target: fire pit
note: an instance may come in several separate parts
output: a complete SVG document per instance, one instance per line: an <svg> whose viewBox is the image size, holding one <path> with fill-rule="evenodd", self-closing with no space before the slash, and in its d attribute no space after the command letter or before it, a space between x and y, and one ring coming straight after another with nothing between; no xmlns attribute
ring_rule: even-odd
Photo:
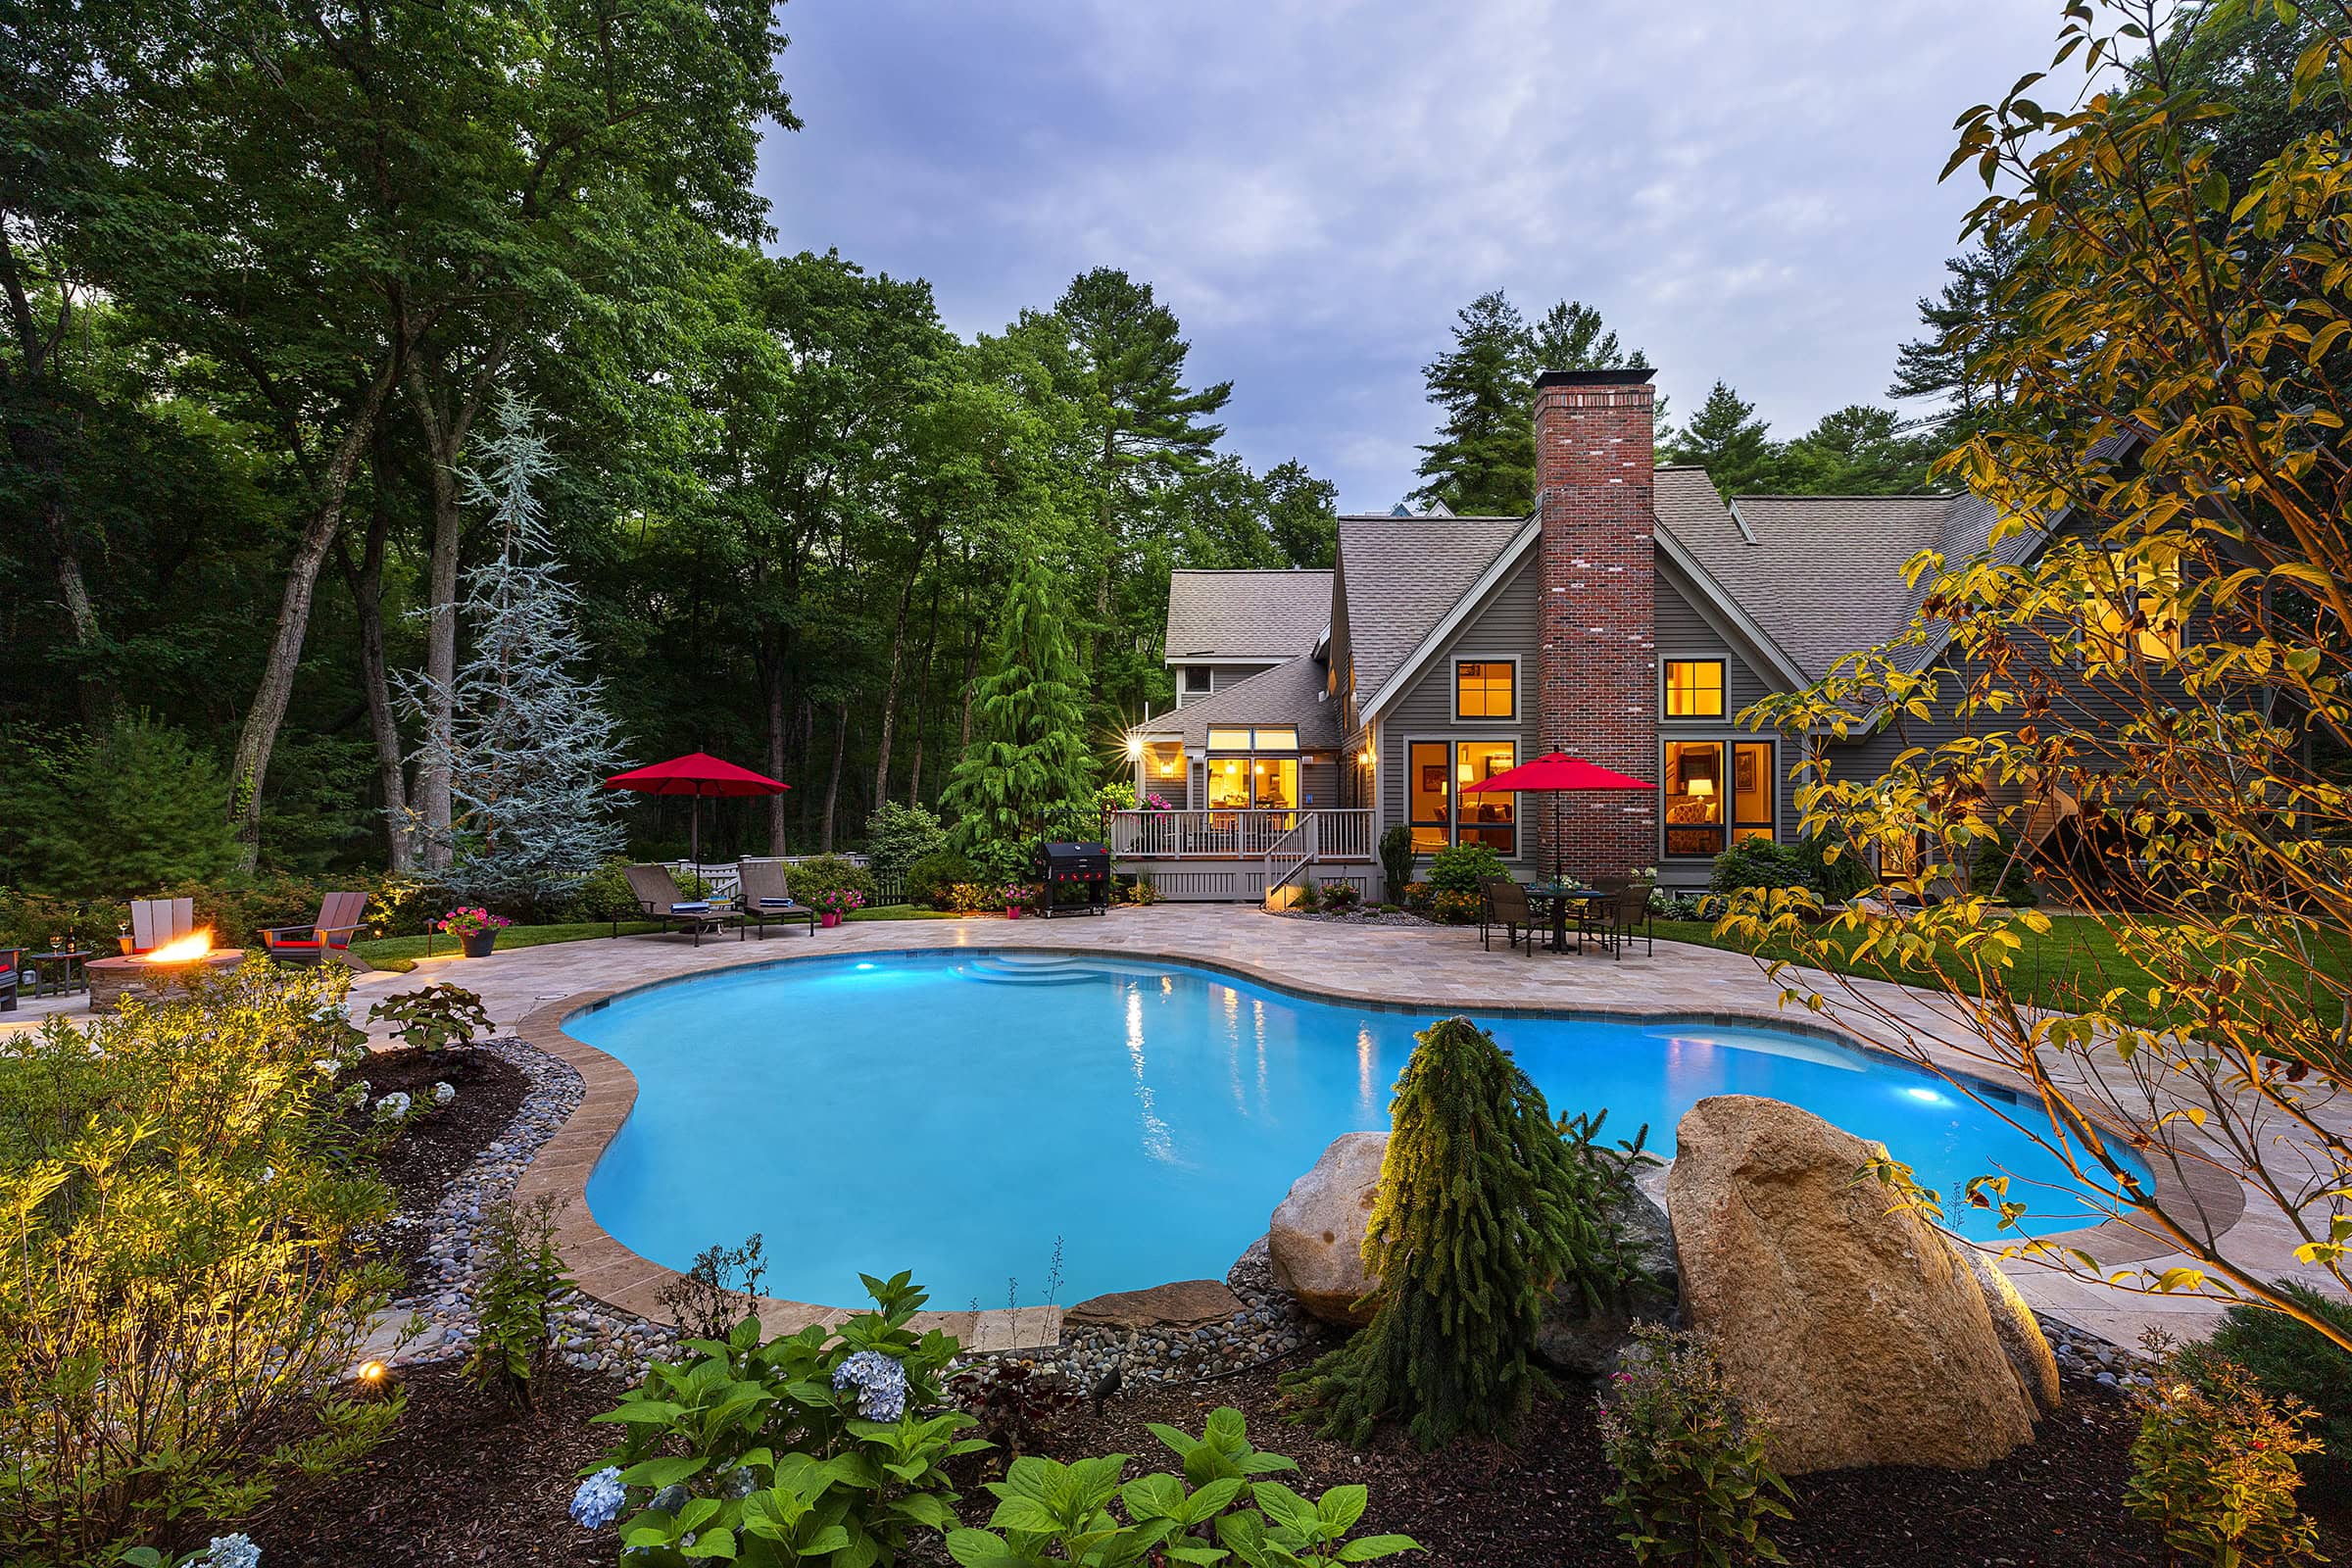
<svg viewBox="0 0 2352 1568"><path fill-rule="evenodd" d="M185 992L192 975L231 970L243 960L244 951L213 949L209 929L140 955L93 958L85 963L91 1011L98 1013L114 1013L124 1000L158 1001Z"/></svg>

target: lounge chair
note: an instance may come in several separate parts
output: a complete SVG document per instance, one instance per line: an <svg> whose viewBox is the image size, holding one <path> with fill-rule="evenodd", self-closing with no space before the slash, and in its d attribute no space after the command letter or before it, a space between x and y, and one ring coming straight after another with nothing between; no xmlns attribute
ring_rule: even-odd
<svg viewBox="0 0 2352 1568"><path fill-rule="evenodd" d="M346 955L353 935L366 924L367 894L359 892L336 892L325 895L317 919L312 923L264 929L261 934L270 956L281 962L317 964L328 957Z"/></svg>
<svg viewBox="0 0 2352 1568"><path fill-rule="evenodd" d="M0 1012L13 1011L17 1008L24 949L0 949Z"/></svg>
<svg viewBox="0 0 2352 1568"><path fill-rule="evenodd" d="M1509 878L1482 878L1482 947L1491 952L1491 932L1493 924L1501 923L1506 930L1506 948L1518 948L1523 942L1531 955L1534 951L1540 928L1525 888Z"/></svg>
<svg viewBox="0 0 2352 1568"><path fill-rule="evenodd" d="M765 924L772 920L807 923L812 938L817 927L817 910L800 904L790 895L786 863L774 859L738 860L739 902L744 921L758 925L763 941Z"/></svg>
<svg viewBox="0 0 2352 1568"><path fill-rule="evenodd" d="M701 935L707 930L723 930L731 911L714 907L709 900L680 900L677 887L666 867L653 864L627 865L624 873L642 917L659 921L666 930L674 926L689 929L698 948ZM617 920L612 929L617 935Z"/></svg>
<svg viewBox="0 0 2352 1568"><path fill-rule="evenodd" d="M194 929L192 897L130 900L131 935L128 954L142 954L190 935Z"/></svg>

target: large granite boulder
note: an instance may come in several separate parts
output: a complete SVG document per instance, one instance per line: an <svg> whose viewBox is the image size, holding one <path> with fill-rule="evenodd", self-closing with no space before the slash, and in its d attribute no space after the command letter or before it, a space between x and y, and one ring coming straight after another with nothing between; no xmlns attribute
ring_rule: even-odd
<svg viewBox="0 0 2352 1568"><path fill-rule="evenodd" d="M2037 1415L2046 1415L2060 1406L2062 1395L2055 1355L2032 1311L2013 1283L1986 1254L1947 1238L1946 1243L1971 1273L1984 1299L1997 1338L2021 1390L2033 1403Z"/></svg>
<svg viewBox="0 0 2352 1568"><path fill-rule="evenodd" d="M1634 1190L1617 1208L1619 1230L1634 1244L1639 1262L1647 1278L1595 1308L1576 1290L1564 1284L1555 1288L1537 1335L1536 1357L1555 1371L1598 1378L1614 1369L1635 1322L1674 1323L1678 1314L1679 1272L1673 1231L1663 1202L1668 1166L1646 1160Z"/></svg>
<svg viewBox="0 0 2352 1568"><path fill-rule="evenodd" d="M1769 1428L1769 1457L1787 1474L1886 1463L1979 1469L2032 1440L2036 1405L2012 1368L1976 1274L1934 1228L1909 1210L1890 1207L1884 1188L1854 1179L1874 1152L1870 1145L1794 1106L1750 1096L1703 1099L1682 1121L1667 1186L1687 1322L1716 1337L1733 1391Z"/></svg>
<svg viewBox="0 0 2352 1568"><path fill-rule="evenodd" d="M1371 1308L1355 1304L1379 1285L1364 1269L1360 1250L1377 1194L1388 1133L1362 1132L1344 1135L1331 1144L1308 1172L1297 1180L1272 1216L1267 1241L1274 1281L1317 1319L1357 1328L1371 1321Z"/></svg>

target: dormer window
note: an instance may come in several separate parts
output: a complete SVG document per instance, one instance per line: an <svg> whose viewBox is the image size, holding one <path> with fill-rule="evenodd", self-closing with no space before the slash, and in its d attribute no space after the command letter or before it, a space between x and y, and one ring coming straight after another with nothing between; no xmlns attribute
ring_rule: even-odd
<svg viewBox="0 0 2352 1568"><path fill-rule="evenodd" d="M1183 687L1187 694L1207 694L1211 689L1211 668L1204 665L1188 665L1183 668Z"/></svg>

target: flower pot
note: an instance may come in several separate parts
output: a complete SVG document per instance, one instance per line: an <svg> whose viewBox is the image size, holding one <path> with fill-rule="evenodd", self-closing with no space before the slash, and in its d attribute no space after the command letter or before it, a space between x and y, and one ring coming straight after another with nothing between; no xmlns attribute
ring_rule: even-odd
<svg viewBox="0 0 2352 1568"><path fill-rule="evenodd" d="M1023 913L1022 906L1013 905L1006 907L1005 913L1007 919L1019 919Z"/></svg>
<svg viewBox="0 0 2352 1568"><path fill-rule="evenodd" d="M837 911L828 910L820 912L819 918L821 926L828 929L837 927L841 922L841 914Z"/></svg>
<svg viewBox="0 0 2352 1568"><path fill-rule="evenodd" d="M460 939L463 955L467 957L480 957L489 956L494 950L498 931L494 928L461 934Z"/></svg>

